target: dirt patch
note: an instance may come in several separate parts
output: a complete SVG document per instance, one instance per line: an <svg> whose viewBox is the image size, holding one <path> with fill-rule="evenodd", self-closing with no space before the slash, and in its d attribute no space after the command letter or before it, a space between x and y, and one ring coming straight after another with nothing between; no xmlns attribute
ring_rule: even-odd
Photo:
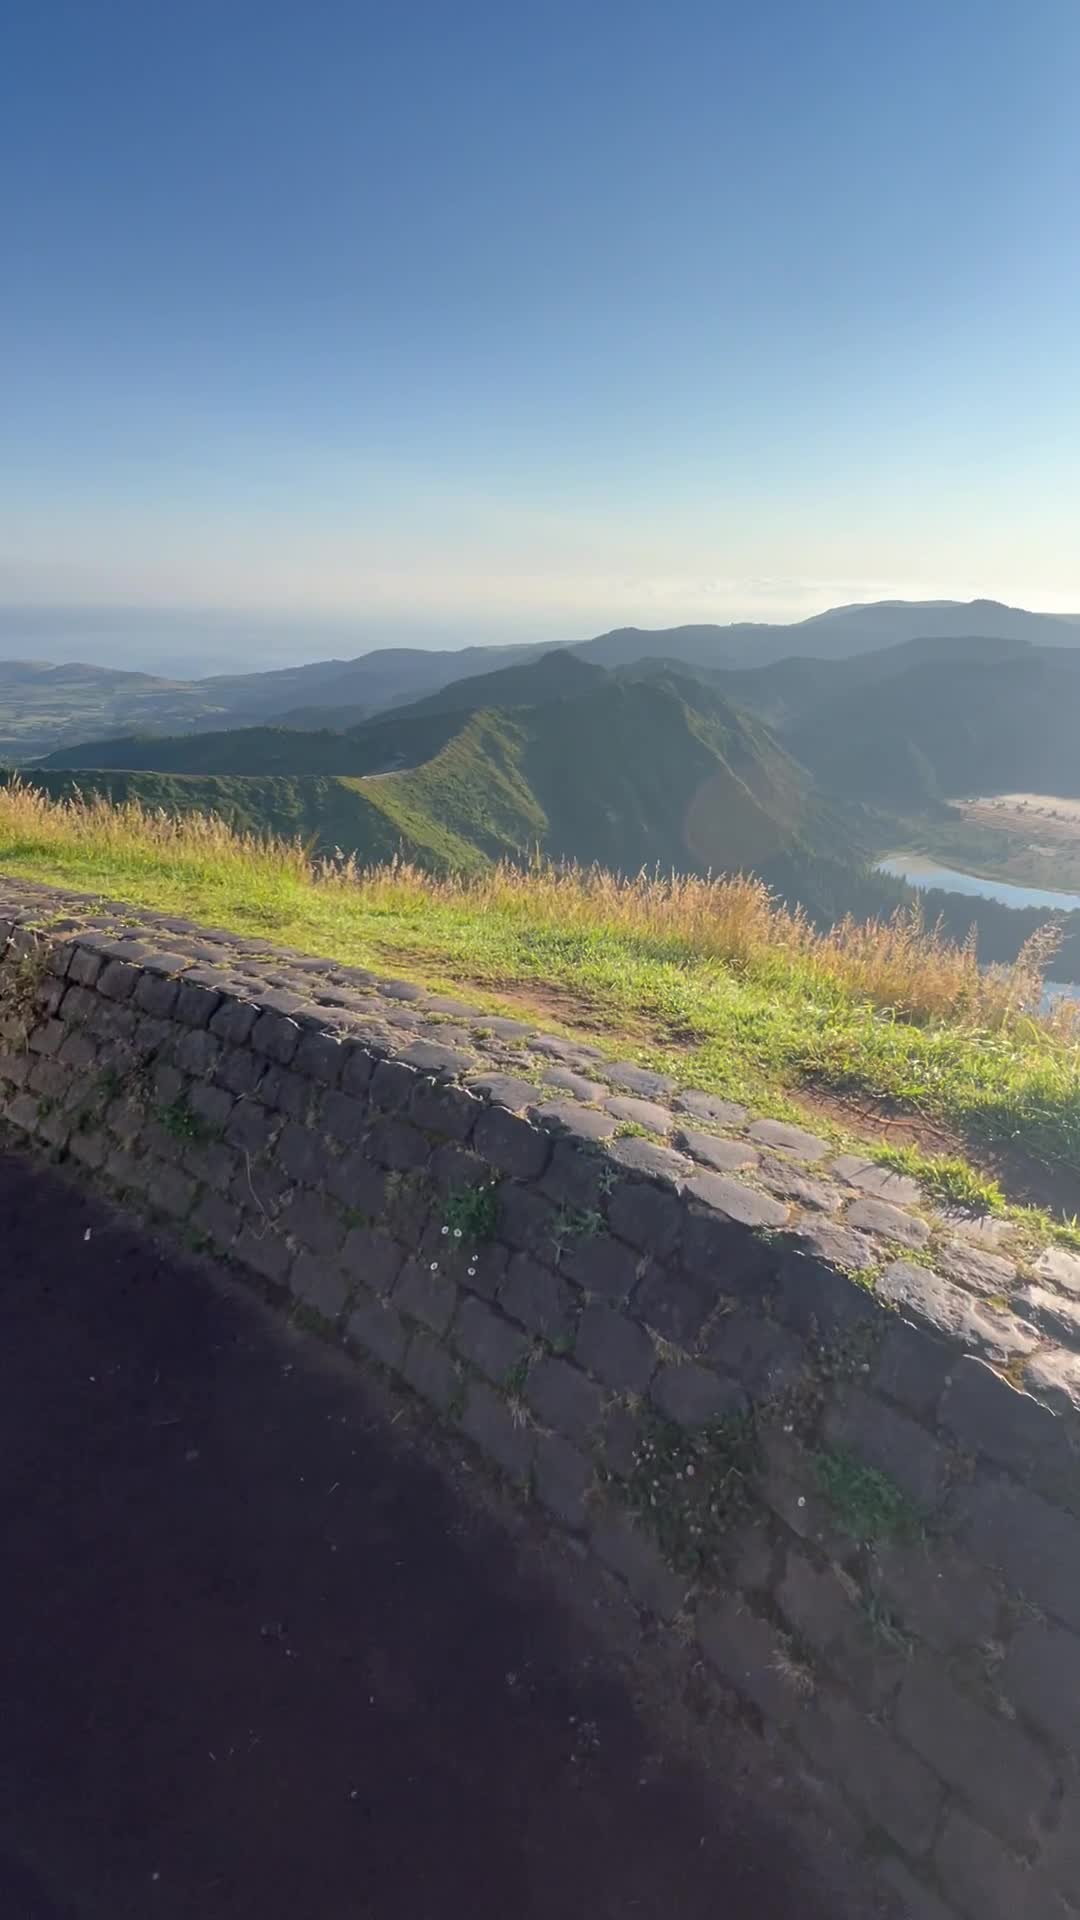
<svg viewBox="0 0 1080 1920"><path fill-rule="evenodd" d="M863 1095L834 1093L826 1089L803 1086L792 1095L802 1106L867 1141L894 1146L913 1145L927 1154L964 1159L978 1172L997 1181L1012 1204L1039 1206L1067 1220L1075 1214L1077 1203L1077 1175L1065 1166L1049 1166L1015 1145L1003 1149L966 1135L927 1116Z"/></svg>

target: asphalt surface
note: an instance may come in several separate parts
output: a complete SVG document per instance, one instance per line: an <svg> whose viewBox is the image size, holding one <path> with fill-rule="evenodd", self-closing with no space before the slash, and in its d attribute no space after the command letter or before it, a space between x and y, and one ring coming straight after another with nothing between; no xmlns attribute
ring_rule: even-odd
<svg viewBox="0 0 1080 1920"><path fill-rule="evenodd" d="M663 1754L604 1660L505 1535L413 1443L403 1443L362 1377L201 1268L173 1261L56 1176L0 1153L0 1524L5 1551L0 1593L0 1900L1 1920L449 1920L774 1920L820 1914L796 1855L689 1764Z"/></svg>

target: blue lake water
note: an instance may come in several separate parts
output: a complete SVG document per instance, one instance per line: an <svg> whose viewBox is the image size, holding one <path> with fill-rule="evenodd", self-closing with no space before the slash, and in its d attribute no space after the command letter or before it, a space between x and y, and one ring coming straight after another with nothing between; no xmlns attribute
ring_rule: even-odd
<svg viewBox="0 0 1080 1920"><path fill-rule="evenodd" d="M1012 907L1034 907L1068 912L1080 910L1080 894L1033 888L972 875L942 866L927 857L913 853L899 853L877 862L877 870L904 880L920 889L939 888L969 896L990 898ZM1045 982L1044 1005L1063 997L1080 999L1080 982Z"/></svg>
<svg viewBox="0 0 1080 1920"><path fill-rule="evenodd" d="M990 898L1012 907L1034 907L1064 911L1080 910L1080 894L1034 888L969 874L942 866L927 857L912 853L899 853L877 862L877 870L905 880L919 889L939 888L966 895Z"/></svg>

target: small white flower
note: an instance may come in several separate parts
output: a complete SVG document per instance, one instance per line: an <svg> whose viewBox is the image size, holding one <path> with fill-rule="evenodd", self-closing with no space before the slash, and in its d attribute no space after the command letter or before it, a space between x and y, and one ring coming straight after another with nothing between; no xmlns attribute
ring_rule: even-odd
<svg viewBox="0 0 1080 1920"><path fill-rule="evenodd" d="M462 1230L459 1228L454 1230L454 1237L458 1239L462 1238Z"/></svg>
<svg viewBox="0 0 1080 1920"><path fill-rule="evenodd" d="M806 1504L806 1500L805 1496L799 1496L797 1500L797 1506L800 1508L805 1508Z"/></svg>
<svg viewBox="0 0 1080 1920"><path fill-rule="evenodd" d="M449 1234L450 1230L448 1225L443 1225L441 1231L443 1236L447 1236Z"/></svg>
<svg viewBox="0 0 1080 1920"><path fill-rule="evenodd" d="M430 1271L434 1273L438 1271L438 1262L433 1260L430 1264Z"/></svg>
<svg viewBox="0 0 1080 1920"><path fill-rule="evenodd" d="M686 1474L688 1478L694 1476L695 1470L693 1463L689 1463L686 1468Z"/></svg>

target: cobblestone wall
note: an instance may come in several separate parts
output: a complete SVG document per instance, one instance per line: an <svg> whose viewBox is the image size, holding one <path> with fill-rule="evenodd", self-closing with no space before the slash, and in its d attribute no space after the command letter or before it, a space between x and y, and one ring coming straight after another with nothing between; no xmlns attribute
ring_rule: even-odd
<svg viewBox="0 0 1080 1920"><path fill-rule="evenodd" d="M1001 1223L937 1216L912 1183L809 1135L564 1040L397 983L217 932L0 880L0 1115L117 1195L255 1274L300 1313L396 1374L628 1584L637 1603L691 1633L745 1712L844 1797L891 1887L916 1920L1063 1920L1080 1909L1080 1488L1076 1415L1080 1258L1011 1242Z"/></svg>

